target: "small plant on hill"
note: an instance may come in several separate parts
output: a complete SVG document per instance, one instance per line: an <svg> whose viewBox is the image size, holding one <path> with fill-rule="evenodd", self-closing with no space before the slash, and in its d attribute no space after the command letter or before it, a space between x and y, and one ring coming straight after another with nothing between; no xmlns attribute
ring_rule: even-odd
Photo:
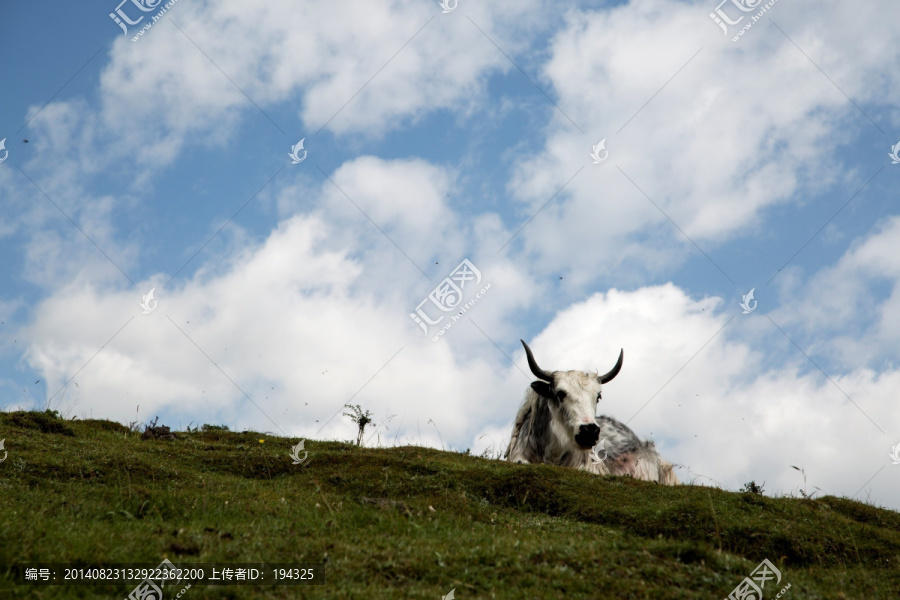
<svg viewBox="0 0 900 600"><path fill-rule="evenodd" d="M134 421L128 422L126 425L130 432L135 433L139 431L141 426L140 419ZM137 405L136 410L136 418L139 413L139 405Z"/></svg>
<svg viewBox="0 0 900 600"><path fill-rule="evenodd" d="M503 454L502 448L494 445L494 439L485 449L484 449L480 455L480 457L485 459L492 460L499 460L502 458ZM487 434L484 434L479 437L477 441L480 441L482 438L487 436Z"/></svg>
<svg viewBox="0 0 900 600"><path fill-rule="evenodd" d="M808 493L807 486L807 480L806 475L804 469L796 466L790 465L794 469L799 471L803 474L804 484L803 489L800 489L799 492L802 497L806 499L811 500L816 493L817 492ZM812 486L817 490L822 491L821 489L816 486Z"/></svg>
<svg viewBox="0 0 900 600"><path fill-rule="evenodd" d="M444 450L444 447L442 438L435 422L431 419L430 420L429 418L428 423L434 425L435 428L438 434L439 438L441 442L442 450Z"/></svg>
<svg viewBox="0 0 900 600"><path fill-rule="evenodd" d="M172 441L176 439L175 435L170 430L169 426L157 426L158 417L155 417L153 421L146 425L144 433L142 435L142 439L159 439Z"/></svg>
<svg viewBox="0 0 900 600"><path fill-rule="evenodd" d="M743 487L739 490L740 492L756 494L763 495L765 482L761 485L756 484L752 479L750 482L744 484Z"/></svg>
<svg viewBox="0 0 900 600"><path fill-rule="evenodd" d="M225 431L229 431L229 427L226 425L217 425L205 424L201 426L201 431L206 432Z"/></svg>
<svg viewBox="0 0 900 600"><path fill-rule="evenodd" d="M50 400L47 395L47 391L46 384L42 379L38 379L33 385L37 385L38 383L42 383L44 394L44 402L47 412L49 412Z"/></svg>
<svg viewBox="0 0 900 600"><path fill-rule="evenodd" d="M368 444L377 434L377 447L381 447L380 435L382 427L386 433L388 431L390 422L397 416L394 414L389 416L385 419L377 426L375 430L368 438L366 442Z"/></svg>
<svg viewBox="0 0 900 600"><path fill-rule="evenodd" d="M364 414L360 405L352 405L346 404L345 407L350 408L353 413L344 413L344 416L350 417L352 421L358 425L358 433L356 445L360 447L365 428L368 424L372 422L372 414L367 409Z"/></svg>

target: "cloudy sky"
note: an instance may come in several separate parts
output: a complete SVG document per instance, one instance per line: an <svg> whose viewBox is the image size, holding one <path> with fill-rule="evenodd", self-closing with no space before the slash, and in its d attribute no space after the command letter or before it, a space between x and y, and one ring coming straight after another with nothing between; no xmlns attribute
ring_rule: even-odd
<svg viewBox="0 0 900 600"><path fill-rule="evenodd" d="M417 444L477 452L503 450L530 376L519 339L526 339L544 369L608 370L624 347L624 370L606 387L600 411L626 421L641 437L653 437L682 480L734 489L753 479L772 494L798 493L806 473L806 488L900 509L900 468L889 456L900 440L900 164L889 156L900 140L900 46L895 42L900 5L884 0L865 4L738 1L553 2L536 0L351 2L94 0L77 5L59 0L0 7L0 139L0 408L52 409L70 416L162 422L176 428L206 423L309 439L352 439L355 425L341 414L349 401L375 414L369 445Z"/></svg>

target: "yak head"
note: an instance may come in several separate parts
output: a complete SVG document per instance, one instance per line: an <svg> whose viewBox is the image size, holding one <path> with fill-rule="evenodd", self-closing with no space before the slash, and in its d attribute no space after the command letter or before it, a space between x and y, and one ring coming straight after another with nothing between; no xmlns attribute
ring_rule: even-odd
<svg viewBox="0 0 900 600"><path fill-rule="evenodd" d="M612 380L619 372L622 366L624 353L622 349L614 367L604 375L579 371L545 371L538 366L528 345L522 339L530 369L538 381L532 382L531 387L541 400L547 404L551 414L551 427L555 435L570 444L574 442L581 450L590 450L598 442L600 431L595 419L598 402L601 398L602 385Z"/></svg>

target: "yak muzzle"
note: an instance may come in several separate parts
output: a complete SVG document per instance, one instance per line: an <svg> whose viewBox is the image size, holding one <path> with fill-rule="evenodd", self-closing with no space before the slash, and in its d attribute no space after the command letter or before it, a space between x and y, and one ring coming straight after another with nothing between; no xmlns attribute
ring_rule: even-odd
<svg viewBox="0 0 900 600"><path fill-rule="evenodd" d="M594 447L599 439L600 429L598 425L594 423L591 424L581 425L575 437L575 442L583 449L590 449Z"/></svg>

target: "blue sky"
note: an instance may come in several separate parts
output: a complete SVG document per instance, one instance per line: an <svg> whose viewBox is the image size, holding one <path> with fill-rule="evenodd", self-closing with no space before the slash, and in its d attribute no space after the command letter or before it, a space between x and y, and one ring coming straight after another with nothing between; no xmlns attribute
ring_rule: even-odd
<svg viewBox="0 0 900 600"><path fill-rule="evenodd" d="M607 370L622 347L624 371L606 387L601 411L627 421L641 437L653 437L683 480L735 488L753 478L777 494L798 489L797 464L821 490L899 508L900 468L888 455L900 441L898 338L900 331L900 219L896 206L900 168L888 155L900 139L898 48L891 43L898 7L886 2L851 8L832 1L810 7L779 1L735 42L711 20L716 3L461 2L445 15L437 2L356 3L274 2L262 7L180 0L135 42L132 37L163 5L142 12L130 1L120 7L131 19L146 16L125 35L109 16L118 3L11 5L0 9L0 51L17 59L3 61L0 130L8 156L0 165L0 389L3 409L51 407L71 416L186 424L219 423L298 437L351 439L354 425L339 415L344 402L360 403L377 417L372 444L412 443L474 450L505 449L512 420L530 378L519 340L527 339L545 368ZM409 315L466 258L490 287L437 342L435 325L425 335ZM307 158L295 165L287 154L302 137ZM609 157L596 165L588 154L602 138ZM730 2L718 7L733 20L751 17ZM745 315L739 303L752 288L757 308ZM155 302L145 315L140 303L152 288Z"/></svg>

